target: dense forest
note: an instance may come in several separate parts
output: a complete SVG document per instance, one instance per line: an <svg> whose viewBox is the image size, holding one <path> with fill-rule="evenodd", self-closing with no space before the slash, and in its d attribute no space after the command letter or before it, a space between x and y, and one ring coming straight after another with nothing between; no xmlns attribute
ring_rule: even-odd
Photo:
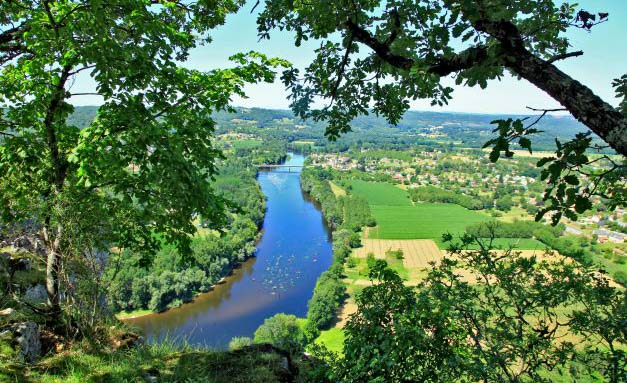
<svg viewBox="0 0 627 383"><path fill-rule="evenodd" d="M219 173L212 184L218 195L228 200L230 207L228 221L221 231L210 230L207 222L211 217L199 216L195 222L200 231L192 238L191 252L187 254L164 242L161 248L150 261L148 266L142 262L142 254L123 249L112 257L105 278L106 283L110 286L108 297L114 311L152 310L157 312L189 302L196 294L207 291L238 264L254 254L255 245L259 238L265 211L265 198L256 180L257 169L254 165L255 161L262 161L266 163L278 162L285 157L285 152L270 145L262 150L252 149L237 149L219 164Z"/></svg>

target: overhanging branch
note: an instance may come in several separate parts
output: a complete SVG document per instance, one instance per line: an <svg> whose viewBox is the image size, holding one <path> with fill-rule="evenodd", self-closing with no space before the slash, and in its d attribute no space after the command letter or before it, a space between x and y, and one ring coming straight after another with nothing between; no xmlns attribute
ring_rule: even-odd
<svg viewBox="0 0 627 383"><path fill-rule="evenodd" d="M481 46L477 46L466 49L457 54L445 57L441 56L427 60L427 72L433 74L443 77L456 72L476 66L484 62L487 58L487 51L485 47ZM345 27L355 40L371 48L377 55L380 58L388 64L396 68L404 70L409 70L416 64L415 60L392 52L389 43L380 41L371 34L370 32L356 24L351 20L346 20Z"/></svg>
<svg viewBox="0 0 627 383"><path fill-rule="evenodd" d="M570 52L553 56L553 57L546 61L548 63L546 64L551 64L557 61L566 59L571 57L575 57L583 55L583 51L573 51L575 52Z"/></svg>

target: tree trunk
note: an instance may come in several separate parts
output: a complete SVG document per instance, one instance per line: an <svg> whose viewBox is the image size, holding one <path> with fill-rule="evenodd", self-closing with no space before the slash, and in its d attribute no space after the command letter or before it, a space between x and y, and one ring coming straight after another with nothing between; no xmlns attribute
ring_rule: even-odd
<svg viewBox="0 0 627 383"><path fill-rule="evenodd" d="M48 301L47 301L50 311L50 319L54 322L58 322L61 311L60 298L60 283L61 261L61 254L59 250L63 228L61 224L57 224L57 229L54 238L50 238L50 231L48 227L49 220L44 227L43 232L44 239L46 246L46 289L48 297Z"/></svg>
<svg viewBox="0 0 627 383"><path fill-rule="evenodd" d="M59 80L53 91L51 100L43 122L46 129L46 137L52 163L53 167L52 182L47 198L49 199L50 206L54 206L63 189L68 166L67 160L60 155L57 133L55 127L57 116L57 112L63 103L65 95L64 87L70 76L72 66L66 64L63 68L60 74ZM59 288L60 284L59 278L62 263L60 251L61 240L63 232L63 227L61 223L57 223L56 229L53 237L50 237L51 221L51 210L46 217L43 232L47 250L46 281L46 287L48 295L48 303L50 310L51 320L58 323L60 312L61 313Z"/></svg>
<svg viewBox="0 0 627 383"><path fill-rule="evenodd" d="M48 305L54 317L54 315L60 312L59 279L59 275L61 259L59 253L53 249L50 249L47 254L46 271L46 287L48 298Z"/></svg>
<svg viewBox="0 0 627 383"><path fill-rule="evenodd" d="M561 104L578 120L589 128L620 154L627 156L627 118L615 108L598 97L587 87L560 70L554 65L535 56L525 49L515 51L506 63L507 67L545 92Z"/></svg>

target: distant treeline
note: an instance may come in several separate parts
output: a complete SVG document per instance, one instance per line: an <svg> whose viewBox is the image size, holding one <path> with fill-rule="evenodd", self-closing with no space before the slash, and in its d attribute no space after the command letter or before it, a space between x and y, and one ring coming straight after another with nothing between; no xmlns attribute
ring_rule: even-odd
<svg viewBox="0 0 627 383"><path fill-rule="evenodd" d="M415 202L427 202L452 203L460 205L471 210L478 210L493 208L493 198L482 196L470 196L454 191L446 190L433 186L423 186L421 187L408 189L409 197Z"/></svg>
<svg viewBox="0 0 627 383"><path fill-rule="evenodd" d="M289 143L300 140L313 140L316 150L343 152L351 148L374 149L404 149L417 146L435 147L444 150L460 147L480 148L493 134L494 125L489 123L494 119L520 118L524 116L472 114L468 113L448 113L413 111L407 111L396 126L391 125L384 119L373 115L361 116L351 122L352 132L344 135L335 141L328 141L325 135L325 123L308 120L303 121L295 117L291 111L254 108L236 108L234 113L220 112L211 115L218 125L218 133L237 132L263 135L265 139L276 139ZM555 150L555 137L563 141L572 139L576 133L588 131L585 126L570 117L559 117L547 116L538 123L538 127L542 132L533 136L533 150ZM80 127L86 126L96 115L97 107L89 106L78 106L70 119L70 123ZM429 138L433 134L447 134L434 138Z"/></svg>

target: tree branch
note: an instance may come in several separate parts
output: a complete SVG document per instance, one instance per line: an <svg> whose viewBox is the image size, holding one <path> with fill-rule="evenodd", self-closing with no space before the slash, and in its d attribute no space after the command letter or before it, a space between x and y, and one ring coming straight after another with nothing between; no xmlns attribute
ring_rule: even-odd
<svg viewBox="0 0 627 383"><path fill-rule="evenodd" d="M578 120L589 128L622 155L627 156L627 118L615 108L601 99L587 87L560 70L552 62L543 60L535 55L527 49L516 25L509 21L476 20L473 25L476 29L490 35L500 42L502 53L502 62L504 66L517 75L532 83L552 97L561 104Z"/></svg>
<svg viewBox="0 0 627 383"><path fill-rule="evenodd" d="M389 64L399 69L409 70L414 65L414 60L391 52L389 45L381 42L373 36L366 30L359 26L349 19L346 22L344 26L354 38L356 40L369 47L382 59Z"/></svg>
<svg viewBox="0 0 627 383"><path fill-rule="evenodd" d="M533 111L542 112L551 112L564 111L568 111L568 109L564 108L555 108L551 109L539 108L535 108L527 106L526 107L526 108Z"/></svg>
<svg viewBox="0 0 627 383"><path fill-rule="evenodd" d="M455 72L471 68L484 62L487 58L487 51L485 47L481 46L475 46L467 49L459 53L449 57L441 56L431 60L430 66L429 64L426 72L443 77ZM357 25L351 20L347 20L345 27L354 38L357 41L371 48L377 55L377 56L390 65L399 69L408 70L415 65L415 61L410 58L396 54L391 51L390 44L381 42L365 29Z"/></svg>
<svg viewBox="0 0 627 383"><path fill-rule="evenodd" d="M549 64L553 64L552 63L557 61L566 59L571 57L575 57L583 55L583 51L573 51L575 52L570 52L553 56L553 57L546 61L548 65Z"/></svg>
<svg viewBox="0 0 627 383"><path fill-rule="evenodd" d="M348 43L346 47L345 53L339 68L337 72L337 79L335 83L334 87L331 93L333 99L337 98L337 90L338 90L343 78L346 67L348 63L351 50L353 42L353 35L350 35Z"/></svg>

